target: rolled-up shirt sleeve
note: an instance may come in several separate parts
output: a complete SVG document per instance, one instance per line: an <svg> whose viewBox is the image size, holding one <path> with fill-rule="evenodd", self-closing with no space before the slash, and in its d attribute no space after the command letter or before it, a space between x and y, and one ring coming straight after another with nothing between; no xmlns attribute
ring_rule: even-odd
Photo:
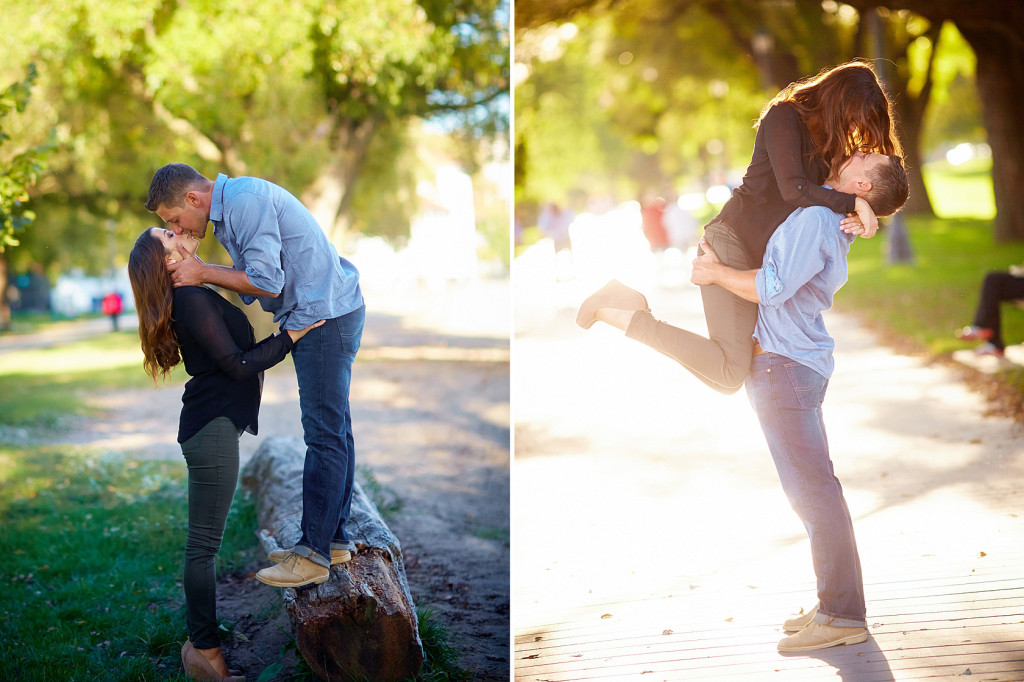
<svg viewBox="0 0 1024 682"><path fill-rule="evenodd" d="M774 308L781 307L805 284L823 269L828 256L823 246L823 237L827 210L819 206L804 210L800 220L790 220L784 233L780 229L769 243L761 267L755 275L755 287L761 304Z"/></svg>
<svg viewBox="0 0 1024 682"><path fill-rule="evenodd" d="M240 247L240 254L245 264L244 271L253 285L270 293L277 294L282 292L284 285L284 273L281 256L282 240L275 207L271 198L250 193L244 201L234 202L227 217L232 227L235 241ZM242 296L246 303L252 303L253 297Z"/></svg>

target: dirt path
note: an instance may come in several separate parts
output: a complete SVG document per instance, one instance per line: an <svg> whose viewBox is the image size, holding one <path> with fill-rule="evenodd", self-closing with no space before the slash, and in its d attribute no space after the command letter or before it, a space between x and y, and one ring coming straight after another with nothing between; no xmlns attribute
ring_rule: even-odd
<svg viewBox="0 0 1024 682"><path fill-rule="evenodd" d="M354 370L351 399L358 465L369 469L378 482L395 495L403 507L388 523L402 544L413 598L437 611L437 621L452 633L452 643L474 680L509 679L509 359L507 282L487 282L467 288L397 292L366 292L368 313L362 348ZM97 396L95 401L109 410L111 418L82 425L62 441L148 458L180 458L175 436L181 389L177 386L155 390L129 390ZM280 608L280 593L247 577L266 563L257 561L240 573L221 576L218 596L221 621L234 623L235 644L228 656L254 680L264 668L279 662L285 666L279 679L287 679L294 668L294 654L281 655L289 640L287 619ZM266 374L259 437L242 436L243 465L268 434L301 435L294 371L289 359Z"/></svg>

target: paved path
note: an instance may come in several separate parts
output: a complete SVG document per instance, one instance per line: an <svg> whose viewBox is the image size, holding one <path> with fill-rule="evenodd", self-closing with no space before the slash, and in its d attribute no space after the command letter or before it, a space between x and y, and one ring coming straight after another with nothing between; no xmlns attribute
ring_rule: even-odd
<svg viewBox="0 0 1024 682"><path fill-rule="evenodd" d="M26 333L0 333L0 352L22 350L32 348L47 348L110 332L112 328L110 320L105 317L89 318L63 321L48 325L38 330ZM119 328L124 329L135 329L139 321L132 311L119 317Z"/></svg>
<svg viewBox="0 0 1024 682"><path fill-rule="evenodd" d="M513 478L513 618L516 680L624 679L851 680L942 679L1024 680L1024 433L1010 421L986 416L985 400L966 389L949 369L887 351L849 317L829 313L826 323L837 338L837 367L824 405L833 457L853 514L865 576L872 637L863 644L800 656L781 656L775 649L784 619L815 602L807 535L782 493L762 435L744 393L726 397L710 391L680 367L602 324L584 332L573 324L577 303L604 281L556 284L520 277L515 290L516 326L512 387L515 427ZM697 290L687 284L663 289L639 281L658 317L699 332L704 325Z"/></svg>

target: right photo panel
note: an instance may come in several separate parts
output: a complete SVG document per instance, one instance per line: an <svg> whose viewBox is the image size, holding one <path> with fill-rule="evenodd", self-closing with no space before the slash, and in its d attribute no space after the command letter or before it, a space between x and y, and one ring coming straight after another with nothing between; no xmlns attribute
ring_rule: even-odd
<svg viewBox="0 0 1024 682"><path fill-rule="evenodd" d="M1024 84L1024 11L1014 2L661 0L516 0L514 7L514 149L512 566L513 676L524 682L575 680L919 680L978 675L1005 682L1024 679L1024 430L1024 205L1019 200L1024 139L1011 98Z"/></svg>

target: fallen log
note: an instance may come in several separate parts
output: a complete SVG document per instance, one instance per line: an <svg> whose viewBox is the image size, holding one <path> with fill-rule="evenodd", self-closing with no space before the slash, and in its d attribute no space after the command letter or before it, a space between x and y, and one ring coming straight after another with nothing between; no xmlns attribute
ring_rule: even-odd
<svg viewBox="0 0 1024 682"><path fill-rule="evenodd" d="M316 674L326 680L348 680L353 679L394 680L414 678L424 660L413 601L409 589L399 542L382 519L375 506L356 481L347 529L358 550L351 561L332 568L330 578L323 584L283 589L283 601L294 629L298 650ZM259 539L265 552L293 546L301 536L302 476L305 446L301 439L275 435L265 440L242 471L242 482L256 500Z"/></svg>

